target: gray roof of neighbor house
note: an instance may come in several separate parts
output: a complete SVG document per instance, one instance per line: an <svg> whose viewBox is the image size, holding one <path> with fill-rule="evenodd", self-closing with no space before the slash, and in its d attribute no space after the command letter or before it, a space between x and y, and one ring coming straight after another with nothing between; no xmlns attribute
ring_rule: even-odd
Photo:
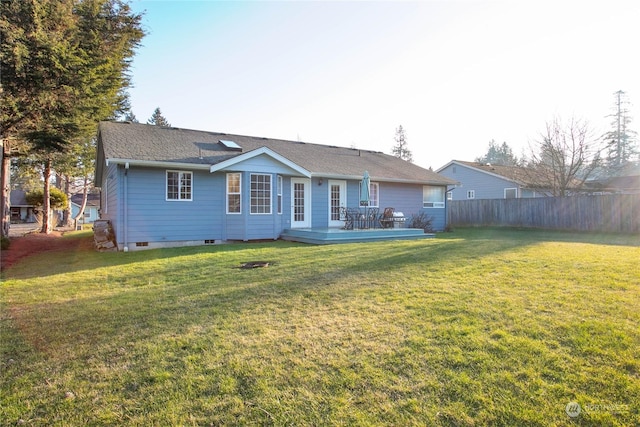
<svg viewBox="0 0 640 427"><path fill-rule="evenodd" d="M93 193L89 193L87 196L87 202L86 207L100 207L100 194ZM71 196L71 202L77 205L77 206L81 206L83 198L83 194L75 194Z"/></svg>
<svg viewBox="0 0 640 427"><path fill-rule="evenodd" d="M286 140L238 135L125 122L101 122L99 126L98 139L98 162L96 174L98 180L107 162L128 162L160 166L183 165L205 168L260 149L266 148L287 160L309 172L311 176L354 178L361 177L365 170L369 172L372 180L443 185L454 185L455 181L423 168L390 155L379 152Z"/></svg>
<svg viewBox="0 0 640 427"><path fill-rule="evenodd" d="M530 188L550 188L549 177L541 172L528 167L512 165L498 165L486 163L464 161L458 160L453 160L436 170L439 172L453 164L462 165L494 176L512 181L522 186Z"/></svg>
<svg viewBox="0 0 640 427"><path fill-rule="evenodd" d="M34 205L29 204L26 200L26 192L23 190L10 190L10 206L15 207L31 207Z"/></svg>

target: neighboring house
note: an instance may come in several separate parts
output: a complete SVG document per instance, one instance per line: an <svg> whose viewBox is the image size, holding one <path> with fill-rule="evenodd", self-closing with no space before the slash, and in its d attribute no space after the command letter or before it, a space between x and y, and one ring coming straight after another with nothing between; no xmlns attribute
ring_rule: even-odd
<svg viewBox="0 0 640 427"><path fill-rule="evenodd" d="M10 195L10 219L11 223L33 223L37 221L34 211L34 206L27 203L26 198L26 192L22 190L11 190Z"/></svg>
<svg viewBox="0 0 640 427"><path fill-rule="evenodd" d="M593 192L603 194L636 194L640 193L640 165L631 165L615 176L591 180L586 182L587 188Z"/></svg>
<svg viewBox="0 0 640 427"><path fill-rule="evenodd" d="M495 165L483 163L453 160L437 170L439 174L454 180L460 183L448 193L448 200L491 199L498 199L544 197L550 194L550 190L546 188L541 188L530 170L524 167Z"/></svg>
<svg viewBox="0 0 640 427"><path fill-rule="evenodd" d="M97 143L96 185L101 188L100 219L111 221L119 250L212 243L234 240L278 239L284 230L292 228L341 228L344 224L340 207L358 207L360 182L365 171L370 175L371 206L392 207L408 216L422 212L432 217L434 230L443 230L446 226L446 190L456 182L393 156L378 152L299 142L175 128L125 122L100 122Z"/></svg>
<svg viewBox="0 0 640 427"><path fill-rule="evenodd" d="M87 196L87 201L82 218L78 218L78 224L88 223L92 223L99 218L100 196L99 194L89 193ZM73 219L77 216L82 205L83 198L83 194L75 194L71 196L71 215Z"/></svg>

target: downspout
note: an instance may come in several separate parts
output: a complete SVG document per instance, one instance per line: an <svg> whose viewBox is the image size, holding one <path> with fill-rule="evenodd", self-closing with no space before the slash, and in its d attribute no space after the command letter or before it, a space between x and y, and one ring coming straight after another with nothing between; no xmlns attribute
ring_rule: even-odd
<svg viewBox="0 0 640 427"><path fill-rule="evenodd" d="M123 202L124 206L123 205L124 211L123 217L124 229L124 243L123 252L129 252L128 241L128 178L129 162L125 162L124 181L124 188L123 192L124 192Z"/></svg>

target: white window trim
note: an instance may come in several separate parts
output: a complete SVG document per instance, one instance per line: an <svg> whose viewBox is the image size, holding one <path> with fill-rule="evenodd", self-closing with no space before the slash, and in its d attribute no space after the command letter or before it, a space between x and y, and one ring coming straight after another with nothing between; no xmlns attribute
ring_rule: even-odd
<svg viewBox="0 0 640 427"><path fill-rule="evenodd" d="M467 199L475 199L475 190L467 190Z"/></svg>
<svg viewBox="0 0 640 427"><path fill-rule="evenodd" d="M242 174L239 172L232 172L226 174L225 200L226 206L226 213L230 215L238 215L242 214ZM238 212L229 212L229 195L239 195L240 204L240 208ZM239 179L239 192L235 193L229 193L229 177L233 175L237 175Z"/></svg>
<svg viewBox="0 0 640 427"><path fill-rule="evenodd" d="M194 191L194 176L192 171L176 170L166 170L165 177L165 200L169 202L178 202L193 201ZM178 173L178 198L169 198L168 177L169 173ZM181 189L182 175L185 174L190 174L190 185L189 198L181 198Z"/></svg>
<svg viewBox="0 0 640 427"><path fill-rule="evenodd" d="M372 188L376 187L376 191L375 193L377 197L377 200L375 200L375 204L370 204L369 207L379 207L380 201L379 202L380 196L380 187L378 182L370 182L370 194L375 194L372 190Z"/></svg>
<svg viewBox="0 0 640 427"><path fill-rule="evenodd" d="M253 207L252 200L252 196L250 192L249 215L271 215L273 208L273 195L272 176L271 174L261 173L250 173L250 181L249 185L251 186L252 182L252 178L255 176L267 176L269 179L269 197L268 212L252 212ZM251 193L251 187L250 190Z"/></svg>
<svg viewBox="0 0 640 427"><path fill-rule="evenodd" d="M430 186L426 185L424 186L423 187L423 208L436 208L440 209L445 207L446 194L446 190L444 187L436 186ZM442 196L442 201L426 201L424 198L424 192L426 188L436 188L440 189Z"/></svg>
<svg viewBox="0 0 640 427"><path fill-rule="evenodd" d="M277 175L276 180L276 187L277 185L276 192L277 214L282 216L283 212L283 178L281 175Z"/></svg>
<svg viewBox="0 0 640 427"><path fill-rule="evenodd" d="M517 187L514 187L510 188L504 188L504 198L507 199L507 191L510 190L515 190L515 197L513 198L519 198L519 192Z"/></svg>

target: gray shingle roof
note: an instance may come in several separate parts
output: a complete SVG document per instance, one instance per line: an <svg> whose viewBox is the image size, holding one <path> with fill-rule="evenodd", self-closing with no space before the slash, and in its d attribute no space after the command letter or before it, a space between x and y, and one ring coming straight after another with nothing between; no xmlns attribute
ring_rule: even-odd
<svg viewBox="0 0 640 427"><path fill-rule="evenodd" d="M390 155L372 151L276 139L238 135L125 122L101 122L99 128L99 149L103 150L104 158L98 160L120 159L153 162L181 163L197 165L213 165L264 146L309 171L315 176L338 177L360 177L367 169L372 180L422 183L427 184L452 185L455 181L423 168ZM225 147L219 140L232 141L242 147L242 151L233 150Z"/></svg>

